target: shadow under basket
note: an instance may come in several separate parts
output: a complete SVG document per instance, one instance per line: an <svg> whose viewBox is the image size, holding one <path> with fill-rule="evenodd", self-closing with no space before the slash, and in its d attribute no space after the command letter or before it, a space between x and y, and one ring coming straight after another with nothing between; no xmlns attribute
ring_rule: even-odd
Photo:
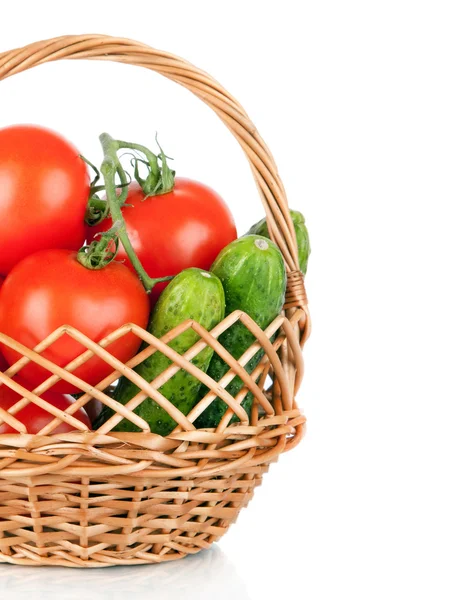
<svg viewBox="0 0 468 600"><path fill-rule="evenodd" d="M0 343L15 349L23 358L0 374L0 382L18 392L22 398L6 412L0 408L0 422L7 422L17 433L0 435L0 561L28 565L53 565L89 567L151 563L174 560L207 548L222 536L252 496L270 465L280 454L296 446L303 436L305 419L294 401L303 375L302 347L311 330L302 275L299 271L297 245L283 187L271 154L240 104L212 78L184 60L130 40L94 35L59 37L0 54L0 80L48 61L63 59L88 59L111 60L151 69L183 85L213 109L242 146L250 164L266 213L270 235L282 252L288 273L286 302L282 314L263 332L247 314L237 310L209 332L196 322L187 321L158 339L134 324L127 324L96 344L76 329L64 325L31 350L0 332ZM158 389L182 368L205 384L209 391L186 417L164 398ZM151 397L174 418L178 425L166 438L150 432L148 424L132 411L147 397ZM217 341L220 334L239 320L251 331L256 341L237 361ZM220 382L215 382L189 362L209 344L231 367ZM62 369L42 354L62 336L71 336L84 347L82 355ZM29 435L14 415L31 401L56 417L39 434ZM64 379L83 392L78 399L64 412L48 404L41 396L59 381ZM90 431L73 414L82 407L97 401L107 405L117 413L96 431ZM114 370L108 377L93 388L73 374L80 365L97 356ZM138 336L147 347L124 365L105 349L119 337ZM163 352L173 363L150 384L132 369L153 352ZM193 422L218 396L226 402L228 410L216 429L196 429ZM48 370L50 377L31 392L11 379L31 361ZM111 386L123 375L134 382L142 391L124 407L112 399ZM182 357L167 345L189 327L199 334L199 340ZM131 421L142 431L121 434L112 430L123 418ZM245 386L234 398L224 389L236 375L241 378ZM243 368L260 349L264 356L251 375ZM250 416L240 404L249 392L255 398ZM51 434L64 421L77 429L69 433Z"/></svg>

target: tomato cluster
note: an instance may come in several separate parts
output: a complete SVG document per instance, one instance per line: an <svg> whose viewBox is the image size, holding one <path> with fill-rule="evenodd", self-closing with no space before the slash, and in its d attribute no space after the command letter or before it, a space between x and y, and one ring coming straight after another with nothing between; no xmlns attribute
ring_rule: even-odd
<svg viewBox="0 0 468 600"><path fill-rule="evenodd" d="M237 236L232 214L218 194L201 183L177 177L168 169L165 156L149 154L147 162L135 155L135 181L120 181L113 193L122 200L118 209L124 222L116 223L110 208L111 200L98 193L105 188L91 181L86 163L74 146L61 136L47 129L34 126L13 126L0 130L0 276L0 332L15 340L1 345L0 370L3 371L20 359L24 348L32 349L65 325L67 329L58 337L52 337L48 346L41 351L42 358L64 369L87 350L78 337L83 334L95 344L128 322L147 328L151 305L167 283L158 279L170 277L189 267L208 269L220 250ZM73 370L73 374L89 385L96 385L115 369L95 355ZM29 433L37 433L54 417L34 404L29 404L17 412L13 411L14 417L25 424ZM74 399L63 394L75 394L81 390L63 378L40 397L64 411ZM136 354L141 340L130 331L107 346L107 351L124 363ZM31 362L21 369L15 379L24 389L33 390L52 375L48 369ZM0 409L9 410L22 396L3 383L0 387ZM91 423L81 408L74 416L89 428ZM148 168L148 177L143 181L137 165L142 161ZM10 426L0 417L0 433L15 432ZM117 237L129 241L136 257L129 256L129 244L119 245ZM75 428L64 423L52 433L59 433ZM154 170L158 159L162 167Z"/></svg>

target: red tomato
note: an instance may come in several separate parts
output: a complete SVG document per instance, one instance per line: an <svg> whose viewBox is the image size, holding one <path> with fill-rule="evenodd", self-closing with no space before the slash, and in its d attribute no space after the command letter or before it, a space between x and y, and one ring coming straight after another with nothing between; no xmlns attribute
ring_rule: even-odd
<svg viewBox="0 0 468 600"><path fill-rule="evenodd" d="M146 329L149 315L149 299L139 279L130 269L115 261L100 270L89 270L78 262L76 252L65 250L47 250L35 254L25 259L15 267L5 281L0 296L0 331L31 349L62 325L67 324L74 327L94 341L97 342L124 324L132 322ZM65 334L41 354L62 368L85 350L82 345ZM96 384L112 372L113 368L98 357L94 357L73 372L90 385ZM141 340L131 332L108 346L107 350L121 361L126 362L137 352ZM36 364L30 363L21 370L21 377L37 386L51 374ZM79 389L64 381L60 381L52 390L63 393L77 393ZM21 357L18 353L4 345L2 351L10 366Z"/></svg>
<svg viewBox="0 0 468 600"><path fill-rule="evenodd" d="M8 369L9 366L2 354L0 352L0 371L2 371L2 372ZM1 276L0 279L0 290L1 288L4 280Z"/></svg>
<svg viewBox="0 0 468 600"><path fill-rule="evenodd" d="M86 165L75 148L67 141L55 133L40 127L23 125L0 129L0 273L7 274L21 259L39 250L53 248L80 249L85 238L85 227L83 222L89 193L89 178Z"/></svg>
<svg viewBox="0 0 468 600"><path fill-rule="evenodd" d="M14 415L16 419L25 425L29 434L36 434L44 427L54 419L55 417L35 404L31 403ZM42 394L41 398L57 408L64 411L75 401L72 397L48 391ZM0 408L7 410L16 403L23 397L4 384L0 386ZM87 429L91 429L91 424L88 416L82 407L72 415L78 420L86 425ZM62 423L49 434L65 433L77 429L66 423ZM0 426L0 434L11 433L18 433L15 429L4 422ZM32 386L15 376L15 381L30 391Z"/></svg>
<svg viewBox="0 0 468 600"><path fill-rule="evenodd" d="M0 354L0 371L2 371L2 372L7 370L9 366L2 354Z"/></svg>
<svg viewBox="0 0 468 600"><path fill-rule="evenodd" d="M221 250L237 237L235 224L231 213L221 197L210 188L200 183L188 179L176 178L174 190L162 195L146 198L137 182L130 184L126 206L122 210L128 234L134 249L147 273L153 278L174 275L191 266L208 270ZM98 225L88 229L88 240L92 239L96 232L108 230L113 223L109 218ZM168 283L157 284L152 293L152 298L156 299ZM130 264L121 244L117 259Z"/></svg>

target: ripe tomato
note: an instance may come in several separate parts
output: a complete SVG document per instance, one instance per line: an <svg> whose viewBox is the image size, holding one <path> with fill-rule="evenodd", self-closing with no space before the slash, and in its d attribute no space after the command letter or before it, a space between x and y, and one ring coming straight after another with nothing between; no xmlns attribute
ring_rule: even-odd
<svg viewBox="0 0 468 600"><path fill-rule="evenodd" d="M221 197L210 188L200 183L188 179L176 178L174 189L168 193L146 198L138 183L134 182L129 187L128 197L122 211L129 237L134 249L147 273L153 278L174 275L187 268L196 267L208 270L221 250L237 237L235 224L231 213ZM92 239L96 232L108 230L112 224L111 219L107 219L88 230L88 240ZM160 283L153 289L152 296L154 301L168 283ZM117 258L130 266L125 250L121 244Z"/></svg>
<svg viewBox="0 0 468 600"><path fill-rule="evenodd" d="M89 179L86 166L76 149L67 141L55 133L40 127L23 125L0 129L0 274L7 274L21 259L39 250L53 248L80 249L85 238L85 227L83 222L89 193Z"/></svg>
<svg viewBox="0 0 468 600"><path fill-rule="evenodd" d="M14 415L16 419L25 425L29 434L37 434L44 427L56 417L39 407L33 403L29 403L27 406ZM72 397L48 391L42 394L41 398L57 408L64 411L75 401ZM16 403L23 397L4 384L0 386L0 408L7 410ZM91 421L82 407L72 415L80 421L85 424L88 429L91 429ZM72 426L63 422L50 433L52 434L65 433L76 429ZM15 429L4 422L0 426L0 434L11 433L18 433ZM15 377L15 381L30 391L32 386L25 382L18 377Z"/></svg>
<svg viewBox="0 0 468 600"><path fill-rule="evenodd" d="M9 366L2 354L0 352L0 371L2 371L2 372L8 369ZM0 290L1 288L4 280L1 276L0 279Z"/></svg>
<svg viewBox="0 0 468 600"><path fill-rule="evenodd" d="M149 313L149 299L138 277L129 269L122 264L114 261L99 270L91 270L78 263L76 252L65 250L45 250L30 256L17 265L5 280L0 296L0 331L31 349L62 325L67 324L74 327L94 341L97 342L124 324L132 322L146 329ZM85 349L82 345L65 334L43 352L42 356L63 367L82 353ZM74 371L76 375L91 385L96 384L112 372L113 368L96 356ZM141 340L132 333L128 333L108 346L107 350L121 361L128 361L138 350ZM49 371L30 362L21 372L21 377L37 386L50 375ZM77 393L78 389L64 380L54 386L53 391L64 393ZM21 357L18 353L4 345L2 351L10 366Z"/></svg>

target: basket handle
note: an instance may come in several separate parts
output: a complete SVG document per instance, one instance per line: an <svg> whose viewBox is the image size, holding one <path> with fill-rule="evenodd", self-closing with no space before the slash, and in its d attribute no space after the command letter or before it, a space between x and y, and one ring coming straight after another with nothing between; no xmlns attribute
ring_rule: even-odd
<svg viewBox="0 0 468 600"><path fill-rule="evenodd" d="M284 257L288 274L288 308L301 307L306 309L307 304L302 275L299 269L297 244L294 227L289 214L286 194L271 153L241 105L213 78L183 59L135 41L109 36L91 34L87 35L68 35L38 42L0 54L0 80L47 62L65 59L81 59L108 60L143 67L155 71L185 87L210 107L219 117L238 141L247 157L265 210L270 236L279 247Z"/></svg>

